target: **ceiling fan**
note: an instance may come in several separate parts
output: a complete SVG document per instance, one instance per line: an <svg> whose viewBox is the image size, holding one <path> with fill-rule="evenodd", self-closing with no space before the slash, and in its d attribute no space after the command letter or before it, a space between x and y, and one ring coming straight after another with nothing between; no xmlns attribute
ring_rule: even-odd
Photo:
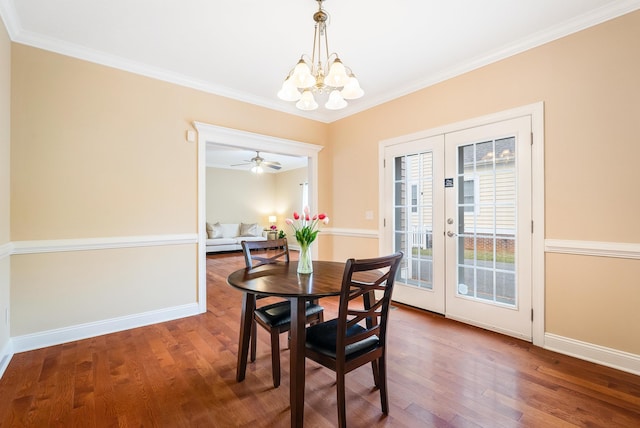
<svg viewBox="0 0 640 428"><path fill-rule="evenodd" d="M276 170L280 170L282 168L280 163L275 161L267 161L261 157L259 151L256 151L256 156L250 159L245 161L245 163L231 165L232 167L235 166L253 165L250 171L258 174L263 172L265 166L266 167Z"/></svg>

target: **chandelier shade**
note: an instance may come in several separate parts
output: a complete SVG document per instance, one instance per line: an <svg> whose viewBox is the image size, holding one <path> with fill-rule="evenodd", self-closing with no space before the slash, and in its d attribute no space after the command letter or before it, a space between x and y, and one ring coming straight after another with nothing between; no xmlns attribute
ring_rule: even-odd
<svg viewBox="0 0 640 428"><path fill-rule="evenodd" d="M342 109L348 105L347 101L362 97L364 92L361 88L357 79L351 69L345 66L336 53L329 54L328 40L326 24L329 17L321 4L326 0L317 0L319 9L313 16L315 23L313 48L311 56L303 54L298 62L286 77L278 94L279 98L286 101L296 101L296 107L304 111L315 110L318 106L314 94L328 94L328 99L324 107L330 110Z"/></svg>

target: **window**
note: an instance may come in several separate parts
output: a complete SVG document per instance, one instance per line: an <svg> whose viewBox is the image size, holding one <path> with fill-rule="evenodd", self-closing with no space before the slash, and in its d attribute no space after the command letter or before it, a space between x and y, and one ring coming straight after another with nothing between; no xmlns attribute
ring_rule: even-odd
<svg viewBox="0 0 640 428"><path fill-rule="evenodd" d="M464 179L464 191L463 198L464 208L464 212L475 212L475 203L476 185L475 187L476 180L472 178L473 179Z"/></svg>
<svg viewBox="0 0 640 428"><path fill-rule="evenodd" d="M305 183L301 183L302 191L302 204L301 211L303 211L305 207L309 206L308 183L309 182L303 182Z"/></svg>
<svg viewBox="0 0 640 428"><path fill-rule="evenodd" d="M417 213L418 209L417 210L418 200L418 188L417 184L411 184L411 212L413 213Z"/></svg>

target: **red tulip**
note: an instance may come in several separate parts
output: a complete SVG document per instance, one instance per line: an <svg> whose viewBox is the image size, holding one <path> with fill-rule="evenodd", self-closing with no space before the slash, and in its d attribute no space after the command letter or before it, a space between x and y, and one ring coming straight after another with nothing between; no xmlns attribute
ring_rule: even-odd
<svg viewBox="0 0 640 428"><path fill-rule="evenodd" d="M300 215L296 212L295 213L294 211L293 216L295 220L299 220L300 219Z"/></svg>
<svg viewBox="0 0 640 428"><path fill-rule="evenodd" d="M317 216L319 220L325 220L323 219L327 216L326 215L325 213L321 213Z"/></svg>
<svg viewBox="0 0 640 428"><path fill-rule="evenodd" d="M307 222L311 220L310 219L309 215L306 215L305 219Z"/></svg>

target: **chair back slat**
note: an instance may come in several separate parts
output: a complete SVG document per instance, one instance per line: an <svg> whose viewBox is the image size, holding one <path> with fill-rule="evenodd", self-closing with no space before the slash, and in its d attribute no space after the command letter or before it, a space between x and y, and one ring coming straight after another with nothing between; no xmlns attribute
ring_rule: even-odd
<svg viewBox="0 0 640 428"><path fill-rule="evenodd" d="M344 358L346 346L356 343L373 336L377 336L381 347L385 346L387 319L395 277L403 254L399 252L392 255L370 259L357 260L353 259L347 260L343 277L338 319L336 351L338 359ZM346 334L357 323L365 329L357 334Z"/></svg>
<svg viewBox="0 0 640 428"><path fill-rule="evenodd" d="M286 237L274 240L258 241L241 241L245 262L246 268L254 268L262 265L275 263L280 261L285 262L289 262L290 258L288 246ZM269 249L277 249L277 253L273 254L270 252L268 257L265 253L256 253L255 250L266 250Z"/></svg>

